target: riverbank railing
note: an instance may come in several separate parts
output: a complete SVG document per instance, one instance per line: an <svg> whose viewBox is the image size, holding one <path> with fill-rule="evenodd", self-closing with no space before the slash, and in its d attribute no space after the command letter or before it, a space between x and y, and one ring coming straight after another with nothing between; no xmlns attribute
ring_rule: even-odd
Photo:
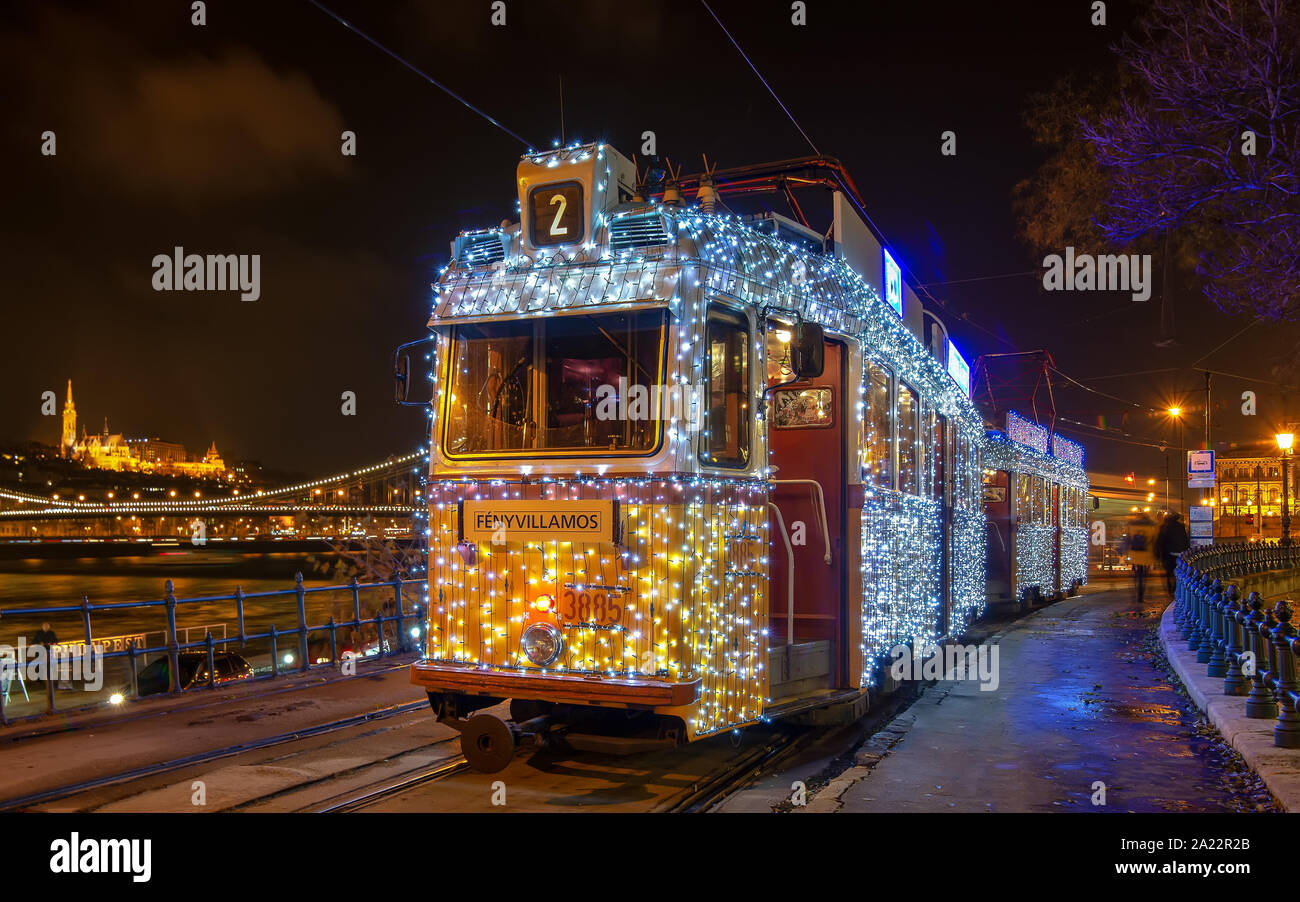
<svg viewBox="0 0 1300 902"><path fill-rule="evenodd" d="M345 666L350 659L382 658L418 650L425 626L424 602L427 580L404 580L399 576L384 582L306 587L299 572L291 589L245 593L240 586L230 595L176 598L172 580L166 580L162 599L94 604L84 595L80 604L34 608L0 609L0 637L7 622L47 622L76 616L80 621L77 639L43 642L37 633L10 646L11 637L0 639L0 725L71 710L85 710L142 696L141 672L165 657L166 665L157 665L144 694L177 694L245 680L271 679L316 668ZM114 636L96 628L96 616L121 623L123 618L152 613L165 616L164 629L133 630L131 634ZM309 623L312 597L325 593L350 597L350 617L338 618L333 611L325 622ZM222 605L228 605L238 628L213 622ZM203 626L177 626L192 609ZM106 680L110 662L117 662L118 680ZM265 624L264 628L247 629L249 619Z"/></svg>
<svg viewBox="0 0 1300 902"><path fill-rule="evenodd" d="M1274 743L1277 747L1300 748L1300 639L1292 622L1293 606L1290 600L1278 600L1271 609L1257 590L1243 597L1235 582L1256 574L1300 568L1300 545L1275 542L1243 542L1213 545L1184 552L1176 566L1177 584L1173 617L1189 650L1197 652L1196 662L1206 665L1206 676L1223 679L1224 695L1246 695L1246 717L1275 720Z"/></svg>

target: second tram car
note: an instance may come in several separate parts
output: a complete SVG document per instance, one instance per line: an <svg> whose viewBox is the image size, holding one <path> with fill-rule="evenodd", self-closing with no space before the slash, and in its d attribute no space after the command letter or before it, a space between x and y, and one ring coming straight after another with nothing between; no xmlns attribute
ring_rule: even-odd
<svg viewBox="0 0 1300 902"><path fill-rule="evenodd" d="M989 431L984 448L984 497L988 518L988 595L990 602L1015 601L1023 605L1042 600L1076 594L1087 579L1088 557L1088 478L1083 466L1083 447L1009 412L1005 432Z"/></svg>
<svg viewBox="0 0 1300 902"><path fill-rule="evenodd" d="M506 767L518 740L626 752L687 741L835 703L862 710L891 647L958 636L985 605L986 526L981 494L984 425L968 394L884 299L811 229L793 236L770 217L749 220L672 202L647 202L632 163L607 144L585 144L524 156L516 174L521 221L457 237L451 262L438 279L430 325L432 397L428 490L428 629L423 655L411 670L440 719L458 728L469 763L486 772ZM409 392L410 365L399 365L399 394ZM509 720L482 710L509 699Z"/></svg>

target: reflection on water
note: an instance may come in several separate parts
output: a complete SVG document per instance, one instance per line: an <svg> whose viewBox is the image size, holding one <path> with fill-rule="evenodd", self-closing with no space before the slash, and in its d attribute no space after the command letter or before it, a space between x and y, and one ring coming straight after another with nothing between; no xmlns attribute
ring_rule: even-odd
<svg viewBox="0 0 1300 902"><path fill-rule="evenodd" d="M303 572L305 585L329 585L332 581L313 571L308 556L290 553L244 554L182 550L154 555L133 557L5 561L0 576L0 616L5 609L49 607L80 603L84 595L94 604L163 599L165 580L172 579L177 598L233 594L238 585L246 592L293 589L295 572Z"/></svg>

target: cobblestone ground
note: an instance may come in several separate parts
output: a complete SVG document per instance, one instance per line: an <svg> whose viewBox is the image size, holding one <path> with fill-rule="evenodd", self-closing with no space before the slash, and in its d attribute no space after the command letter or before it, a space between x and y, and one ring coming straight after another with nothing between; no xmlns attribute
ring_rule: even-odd
<svg viewBox="0 0 1300 902"><path fill-rule="evenodd" d="M1000 639L1000 686L985 693L974 680L933 684L897 723L868 742L855 765L818 794L811 810L870 811L1036 811L1164 812L1171 811L1275 811L1275 803L1254 774L1205 722L1168 667L1154 630L1170 597L1159 590L1139 605L1130 589L1116 589L1062 601L1007 627ZM1094 805L1098 782L1105 785L1105 805Z"/></svg>

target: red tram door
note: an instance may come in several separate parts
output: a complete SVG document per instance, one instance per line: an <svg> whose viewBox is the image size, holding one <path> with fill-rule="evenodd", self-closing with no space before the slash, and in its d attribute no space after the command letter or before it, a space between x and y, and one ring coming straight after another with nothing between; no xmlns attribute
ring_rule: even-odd
<svg viewBox="0 0 1300 902"><path fill-rule="evenodd" d="M826 341L823 376L781 385L793 377L770 368L768 386L780 385L769 394L768 407L770 462L775 469L772 502L780 511L791 545L794 566L793 643L788 633L789 557L776 515L769 513L771 536L769 614L772 654L769 661L772 698L777 699L845 685L846 655L843 639L845 580L843 545L846 499L844 449L846 399L844 389L845 354L841 343ZM823 531L819 486L825 502L826 536ZM830 563L825 562L829 543Z"/></svg>

